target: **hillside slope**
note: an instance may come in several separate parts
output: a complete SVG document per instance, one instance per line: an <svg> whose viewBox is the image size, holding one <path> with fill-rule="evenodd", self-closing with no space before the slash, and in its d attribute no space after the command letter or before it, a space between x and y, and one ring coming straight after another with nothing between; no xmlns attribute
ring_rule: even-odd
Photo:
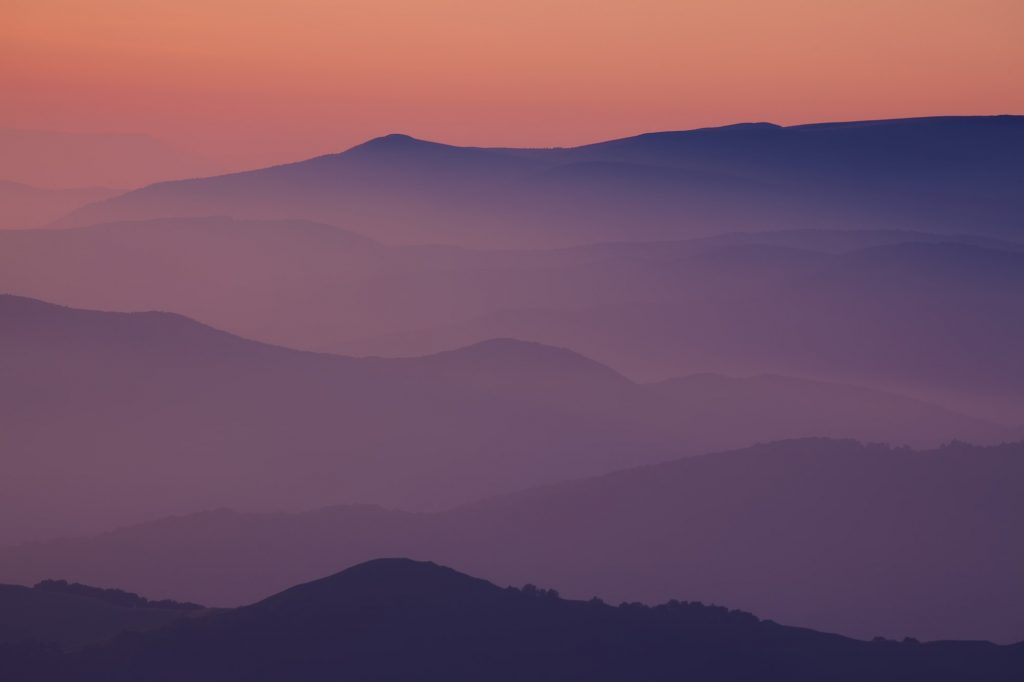
<svg viewBox="0 0 1024 682"><path fill-rule="evenodd" d="M302 679L310 682L339 679L424 680L672 680L695 678L707 681L749 679L800 681L821 680L940 681L969 679L985 682L1017 679L1024 671L1024 649L980 643L863 642L758 620L749 613L677 602L656 607L565 601L546 591L505 589L433 564L391 559L367 562L333 576L293 588L251 606L118 641L52 662L53 669L37 661L12 680L129 680L202 681Z"/></svg>
<svg viewBox="0 0 1024 682"><path fill-rule="evenodd" d="M345 565L381 556L399 555L440 561L497 582L546 584L574 597L653 602L682 598L739 605L781 622L867 638L877 635L929 639L986 639L1007 643L1024 639L1024 590L1019 577L1024 570L1024 550L1009 529L1024 512L1024 444L979 448L961 444L921 452L807 438L675 461L498 497L441 513L417 514L364 506L338 506L296 514L256 514L217 510L118 529L89 538L0 549L0 580L30 583L43 576L60 575L91 583L122 585L142 593L221 605L239 605Z"/></svg>

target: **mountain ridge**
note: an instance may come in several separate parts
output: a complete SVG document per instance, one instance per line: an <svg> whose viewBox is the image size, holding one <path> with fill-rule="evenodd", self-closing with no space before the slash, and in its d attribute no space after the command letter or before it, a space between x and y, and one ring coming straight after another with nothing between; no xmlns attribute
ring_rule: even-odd
<svg viewBox="0 0 1024 682"><path fill-rule="evenodd" d="M1024 647L972 642L861 641L764 621L748 613L690 602L672 602L652 607L634 603L614 607L595 600L587 602L561 599L556 592L532 587L504 588L436 564L399 559L378 559L290 589L251 606L179 622L160 631L122 636L108 643L59 658L32 656L10 661L11 680L125 680L151 677L154 670L167 682L239 679L256 680L300 679L315 682L337 678L339 672L361 679L523 680L670 680L693 675L707 681L753 679L801 682L813 680L948 681L970 678L982 682L1007 682L1024 671Z"/></svg>
<svg viewBox="0 0 1024 682"><path fill-rule="evenodd" d="M128 311L157 308L176 312L239 335L280 346L358 356L420 356L503 336L570 347L637 380L649 381L707 370L739 376L767 372L872 386L913 395L998 421L1019 423L1023 380L1016 351L1024 336L1016 301L1024 292L1021 244L987 237L902 230L799 230L735 233L691 240L601 243L557 249L485 250L453 246L390 246L340 228L297 220L208 217L112 223L71 229L0 231L0 290L84 308Z"/></svg>
<svg viewBox="0 0 1024 682"><path fill-rule="evenodd" d="M1024 567L1024 553L1001 528L1024 512L1018 493L1024 483L1024 443L979 448L958 442L927 451L833 439L803 438L643 465L590 477L563 481L471 502L440 512L417 513L364 505L339 505L295 513L213 511L125 527L92 537L0 549L0 580L25 583L56 574L91 584L116 585L155 596L225 606L251 603L284 588L373 557L398 556L435 561L501 584L544 584L574 598L653 603L682 598L740 606L777 621L862 638L985 639L1008 644L1024 637L1023 596L1017 576Z"/></svg>
<svg viewBox="0 0 1024 682"><path fill-rule="evenodd" d="M301 217L348 227L388 243L440 242L465 245L565 245L619 239L642 241L711 234L727 229L775 229L786 227L858 228L873 225L952 232L972 224L980 235L1016 235L1017 192L1022 171L1013 161L1024 147L1024 118L941 117L809 126L744 125L647 134L568 148L528 149L461 147L396 135L376 138L346 151L243 173L153 185L71 213L57 225L79 225L117 219L223 213L244 217ZM544 171L585 161L633 163L611 167L596 177L543 177ZM975 220L965 221L969 207Z"/></svg>

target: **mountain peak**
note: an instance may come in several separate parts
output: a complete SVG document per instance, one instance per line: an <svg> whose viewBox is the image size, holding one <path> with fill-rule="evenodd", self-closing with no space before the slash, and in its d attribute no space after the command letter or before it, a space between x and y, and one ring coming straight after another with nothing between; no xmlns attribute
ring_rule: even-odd
<svg viewBox="0 0 1024 682"><path fill-rule="evenodd" d="M574 351L566 348L512 338L492 338L467 346L416 359L421 362L443 367L450 372L466 372L477 377L502 378L508 380L540 380L560 382L570 378L576 381L588 379L601 382L628 383L627 379L611 368Z"/></svg>
<svg viewBox="0 0 1024 682"><path fill-rule="evenodd" d="M385 599L392 603L399 601L432 601L442 595L488 592L493 592L499 589L493 584L432 562L401 558L380 558L358 564L333 575L296 586L274 595L252 606L261 610L305 612L309 609L325 611L341 606L350 607L360 604L376 604Z"/></svg>
<svg viewBox="0 0 1024 682"><path fill-rule="evenodd" d="M757 121L753 122L744 122L714 127L713 129L726 130L771 130L780 129L784 126L775 123L764 121Z"/></svg>
<svg viewBox="0 0 1024 682"><path fill-rule="evenodd" d="M370 142L385 143L389 143L396 144L398 143L423 142L407 134L401 133L391 133L371 139Z"/></svg>
<svg viewBox="0 0 1024 682"><path fill-rule="evenodd" d="M352 148L350 152L358 150L411 150L424 149L447 148L452 147L450 145L419 139L403 133L392 133L373 138Z"/></svg>
<svg viewBox="0 0 1024 682"><path fill-rule="evenodd" d="M449 580L454 577L469 581L477 580L449 568L430 561L425 561L402 557L383 557L362 562L351 566L334 574L297 587L321 587L331 584L348 584L354 587L364 588L372 584L391 589L399 589L403 586Z"/></svg>

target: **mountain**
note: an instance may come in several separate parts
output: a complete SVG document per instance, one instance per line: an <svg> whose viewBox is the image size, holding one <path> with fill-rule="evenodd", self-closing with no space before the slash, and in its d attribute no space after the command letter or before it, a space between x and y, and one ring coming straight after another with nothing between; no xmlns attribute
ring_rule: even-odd
<svg viewBox="0 0 1024 682"><path fill-rule="evenodd" d="M729 234L677 242L596 244L565 249L496 251L439 246L391 247L336 227L299 220L244 220L210 217L115 223L73 229L0 231L0 290L78 307L125 311L170 310L245 337L294 348L351 355L419 356L506 337L570 348L646 382L695 373L793 375L904 392L997 421L1017 424L1024 405L1024 376L1017 350L1024 341L1018 302L1024 294L1024 245L991 238L891 230L836 231L810 230Z"/></svg>
<svg viewBox="0 0 1024 682"><path fill-rule="evenodd" d="M97 595L100 591L81 589L74 591L49 589L45 584L32 588L14 585L0 585L0 653L5 645L15 645L26 640L33 640L54 645L63 650L73 650L110 639L123 632L149 630L201 612L195 605L174 605L162 607L148 603L135 595L136 601L130 604L116 603Z"/></svg>
<svg viewBox="0 0 1024 682"><path fill-rule="evenodd" d="M1016 310L1024 283L1024 253L965 244L906 242L834 254L756 245L704 251L662 264L637 261L625 273L612 262L592 266L594 286L572 304L554 297L494 309L475 316L408 332L348 341L335 347L338 351L399 353L422 348L459 346L478 338L510 336L570 347L619 369L631 377L652 379L709 371L728 374L786 374L873 386L914 395L1003 422L1016 423L1024 405L1024 374L1017 350L1024 341L1024 328ZM618 293L603 295L602 283Z"/></svg>
<svg viewBox="0 0 1024 682"><path fill-rule="evenodd" d="M274 343L331 338L369 318L368 308L382 299L368 285L373 273L391 271L383 247L364 237L329 226L301 221L238 221L213 217L207 218L104 225L75 230L21 230L0 233L0 290L77 306L113 310L165 310L181 313L227 330ZM368 293L376 295L369 305L363 302ZM314 344L292 343L296 347L311 348Z"/></svg>
<svg viewBox="0 0 1024 682"><path fill-rule="evenodd" d="M694 457L534 489L427 515L365 506L337 506L296 514L235 512L222 509L125 527L93 537L31 544L0 550L0 580L29 583L56 574L95 584L115 584L149 594L227 606L246 603L345 565L396 554L439 561L500 583L544 583L574 597L653 602L686 598L721 604L740 604L776 621L863 638L984 639L1008 643L1024 638L1024 593L1019 577L1024 569L1024 550L1005 529L1024 513L1024 444L979 448L958 443L927 452L835 440L801 439Z"/></svg>
<svg viewBox="0 0 1024 682"><path fill-rule="evenodd" d="M998 440L1004 428L910 399L843 386L775 380L779 392L759 380L734 380L707 405L702 386L643 386L571 351L508 339L484 342L457 351L419 358L355 358L295 351L252 342L168 313L110 313L64 308L25 298L0 295L0 441L9 475L0 480L0 544L98 530L120 524L223 505L254 510L305 509L344 502L369 502L410 509L437 509L490 495L759 440L808 434L882 439L903 443L934 443L956 437L978 441ZM814 403L792 402L806 388ZM39 489L49 490L56 504L38 496Z"/></svg>
<svg viewBox="0 0 1024 682"><path fill-rule="evenodd" d="M0 180L0 229L32 228L46 224L83 205L114 196L121 191L105 188L44 189L14 182Z"/></svg>
<svg viewBox="0 0 1024 682"><path fill-rule="evenodd" d="M4 538L73 531L72 522L96 528L143 516L184 511L216 503L261 508L301 508L344 500L385 502L405 506L436 506L572 475L614 468L638 456L657 458L679 442L664 423L659 429L636 407L620 421L592 406L552 405L527 384L513 387L461 380L452 372L431 369L432 362L365 360L292 351L250 342L166 313L122 314L63 309L27 299L0 297L0 334L4 447L12 473L3 480ZM516 361L519 346L506 344L494 349L493 364ZM46 504L32 492L42 485L60 498L60 504ZM603 396L608 411L629 403L611 390Z"/></svg>
<svg viewBox="0 0 1024 682"><path fill-rule="evenodd" d="M748 613L694 603L674 602L655 607L564 600L547 590L502 588L434 564L383 558L359 565L332 576L292 588L250 606L183 622L156 632L125 637L79 653L28 662L10 680L218 680L332 680L340 678L390 680L638 680L821 680L976 680L980 682L1017 679L1024 671L1024 648L974 642L859 641L763 621Z"/></svg>
<svg viewBox="0 0 1024 682"><path fill-rule="evenodd" d="M902 228L1019 237L1020 185L1024 178L1018 160L1024 151L1024 116L947 117L789 126L758 124L650 134L567 149L489 149L456 147L391 134L348 150L291 164L221 176L157 184L72 212L60 225L84 225L107 221L222 214L243 218L303 218L343 226L388 243L446 243L479 246L546 246L616 240L647 241L710 235L724 231L799 228Z"/></svg>
<svg viewBox="0 0 1024 682"><path fill-rule="evenodd" d="M194 157L147 135L98 133L75 133L34 130L0 129L0 179L41 187L80 187L97 185L111 187L138 187L154 182L212 174L222 170L208 160Z"/></svg>

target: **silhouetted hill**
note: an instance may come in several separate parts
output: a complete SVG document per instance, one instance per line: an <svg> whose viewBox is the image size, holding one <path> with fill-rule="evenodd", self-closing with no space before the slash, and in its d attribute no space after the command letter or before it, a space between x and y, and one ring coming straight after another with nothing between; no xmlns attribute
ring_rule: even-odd
<svg viewBox="0 0 1024 682"><path fill-rule="evenodd" d="M368 168L383 173L415 173L418 178L422 172L439 173L459 173L467 171L508 175L517 169L527 169L537 167L537 163L509 156L500 150L461 147L422 140L403 134L391 134L367 141L342 153L321 157L317 160L323 167L348 168L356 164L362 170ZM301 166L302 162L285 167Z"/></svg>
<svg viewBox="0 0 1024 682"><path fill-rule="evenodd" d="M86 582L120 585L143 593L220 605L238 605L346 565L380 556L400 555L439 561L501 583L548 585L574 597L653 602L684 598L743 607L780 622L865 638L984 639L1007 643L1024 638L1024 548L1008 530L1024 512L1024 444L981 448L959 444L920 452L832 440L804 439L673 461L498 497L440 513L416 514L362 506L338 506L296 514L253 514L219 510L123 528L91 538L27 545L0 551L0 580L30 583L45 575L62 575Z"/></svg>
<svg viewBox="0 0 1024 682"><path fill-rule="evenodd" d="M95 599L121 607L143 609L165 609L181 611L198 610L203 609L201 605L190 602L180 602L173 600L149 600L137 594L114 588L100 588L78 583L73 583L60 579L46 579L34 585L33 589L56 593L82 596Z"/></svg>
<svg viewBox="0 0 1024 682"><path fill-rule="evenodd" d="M995 117L948 117L793 126L750 124L689 131L656 133L568 149L496 149L462 148L393 135L373 140L341 153L244 173L154 185L74 212L61 224L82 225L112 220L219 214L253 218L305 218L349 227L387 242L444 242L468 245L551 245L613 240L641 241L713 234L724 231L796 228L905 228L998 235L1017 234L1022 172L1018 161L1024 150L1024 117Z"/></svg>
<svg viewBox="0 0 1024 682"><path fill-rule="evenodd" d="M3 645L13 646L26 640L52 644L66 651L110 639L123 632L152 629L196 613L202 608L195 605L179 605L179 609L166 605L154 607L145 600L133 604L115 603L88 593L81 585L76 592L43 588L30 588L13 585L0 585L0 652Z"/></svg>
<svg viewBox="0 0 1024 682"><path fill-rule="evenodd" d="M49 223L74 209L118 194L119 190L97 187L62 189L45 189L0 179L0 229L34 228Z"/></svg>
<svg viewBox="0 0 1024 682"><path fill-rule="evenodd" d="M638 385L571 351L511 340L493 341L446 354L409 359L355 358L300 352L249 341L168 313L106 313L64 308L14 296L0 296L0 432L9 475L0 479L0 534L3 543L99 530L120 524L224 505L249 509L300 509L345 502L372 502L401 508L436 509L498 493L771 438L814 434L931 443L954 437L975 440L998 439L1001 428L912 400L837 386L816 389L814 410L791 409L769 391L746 397L747 383L735 382L735 395L720 394L713 409L702 408L699 396L667 395L663 388ZM752 429L736 419L740 409L758 418ZM34 492L43 487L56 504Z"/></svg>
<svg viewBox="0 0 1024 682"><path fill-rule="evenodd" d="M546 590L502 588L439 566L400 559L370 561L328 578L295 587L252 606L180 623L160 631L133 636L55 660L49 670L38 662L13 680L204 680L334 680L339 678L389 680L681 680L857 680L941 681L971 679L980 682L1017 679L1024 671L1024 648L965 642L866 642L779 625L742 612L677 601L655 607L564 600Z"/></svg>

